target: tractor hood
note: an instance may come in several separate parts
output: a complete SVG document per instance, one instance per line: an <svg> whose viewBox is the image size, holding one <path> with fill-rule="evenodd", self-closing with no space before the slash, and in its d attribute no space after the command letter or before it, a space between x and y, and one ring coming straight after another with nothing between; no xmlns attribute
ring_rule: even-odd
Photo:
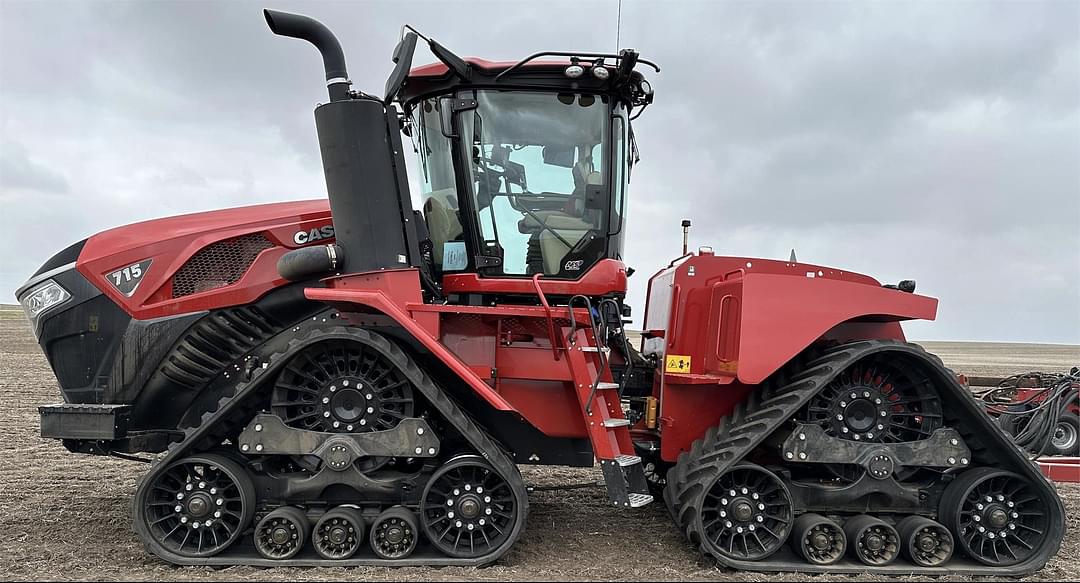
<svg viewBox="0 0 1080 583"><path fill-rule="evenodd" d="M140 319L164 316L249 302L284 282L276 273L275 262L286 250L312 244L333 242L334 234L326 199L256 205L189 214L146 221L104 231L87 239L76 261L76 268L85 278L133 316Z"/></svg>

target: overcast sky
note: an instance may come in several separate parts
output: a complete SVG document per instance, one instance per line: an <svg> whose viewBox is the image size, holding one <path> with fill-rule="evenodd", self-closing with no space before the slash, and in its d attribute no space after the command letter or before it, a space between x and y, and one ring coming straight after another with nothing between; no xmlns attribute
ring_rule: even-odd
<svg viewBox="0 0 1080 583"><path fill-rule="evenodd" d="M651 78L657 101L635 125L643 156L631 183L627 263L637 269L630 291L639 317L648 276L680 251L680 218L693 218L692 245L713 245L718 253L786 259L793 246L800 260L860 271L887 282L916 278L920 292L941 298L938 322L908 324L909 336L919 339L1005 340L1080 343L1080 2L732 2L668 3L623 1L621 43L660 63L664 72ZM0 302L14 302L12 293L49 255L76 240L118 224L185 212L279 200L325 197L311 108L325 97L320 62L313 48L269 34L259 10L264 6L307 13L327 23L342 41L355 86L380 95L401 24L408 22L462 55L511 60L542 49L614 50L617 0L465 3L433 2L28 2L0 0L0 213ZM417 49L417 64L432 60L426 49Z"/></svg>

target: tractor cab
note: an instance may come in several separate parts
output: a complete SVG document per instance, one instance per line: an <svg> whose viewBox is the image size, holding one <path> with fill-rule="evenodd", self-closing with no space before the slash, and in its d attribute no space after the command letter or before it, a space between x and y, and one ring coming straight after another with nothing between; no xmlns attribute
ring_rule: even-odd
<svg viewBox="0 0 1080 583"><path fill-rule="evenodd" d="M393 55L394 67L381 98L351 88L340 45L324 26L303 17L268 11L266 20L276 33L309 41L321 52L330 102L316 107L315 114L336 239L332 245L293 250L279 261L279 274L291 281L327 274L358 274L413 269L426 302L487 303L491 296L530 296L534 303L542 286L557 296L622 297L626 290L626 269L622 262L627 186L632 162L637 158L630 124L653 100L652 89L637 67L659 68L628 48L615 53L541 51L514 63L461 58L407 26ZM404 165L409 140L416 157L420 208L415 210ZM421 38L439 62L412 68L413 53Z"/></svg>
<svg viewBox="0 0 1080 583"><path fill-rule="evenodd" d="M396 91L387 91L404 110L404 127L417 158L421 206L429 237L431 262L436 274L474 273L487 278L520 278L541 275L547 278L577 280L602 259L621 260L627 184L634 153L629 120L652 100L651 87L633 67L642 62L631 49L616 54L570 53L538 53L518 62L494 63L478 59L445 58L444 62L412 69Z"/></svg>

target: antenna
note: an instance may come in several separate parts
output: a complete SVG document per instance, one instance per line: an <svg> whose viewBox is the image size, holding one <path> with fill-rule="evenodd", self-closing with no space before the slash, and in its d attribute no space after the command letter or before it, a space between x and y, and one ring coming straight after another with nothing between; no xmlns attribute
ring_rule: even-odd
<svg viewBox="0 0 1080 583"><path fill-rule="evenodd" d="M617 37L615 49L617 53L621 44L621 14L622 0L618 0L617 33Z"/></svg>

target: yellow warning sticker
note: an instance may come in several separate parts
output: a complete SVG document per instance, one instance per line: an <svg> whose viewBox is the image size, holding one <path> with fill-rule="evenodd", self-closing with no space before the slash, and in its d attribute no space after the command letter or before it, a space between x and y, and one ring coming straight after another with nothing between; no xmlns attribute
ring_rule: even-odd
<svg viewBox="0 0 1080 583"><path fill-rule="evenodd" d="M666 355L665 372L670 373L689 373L691 368L691 357L687 355Z"/></svg>

